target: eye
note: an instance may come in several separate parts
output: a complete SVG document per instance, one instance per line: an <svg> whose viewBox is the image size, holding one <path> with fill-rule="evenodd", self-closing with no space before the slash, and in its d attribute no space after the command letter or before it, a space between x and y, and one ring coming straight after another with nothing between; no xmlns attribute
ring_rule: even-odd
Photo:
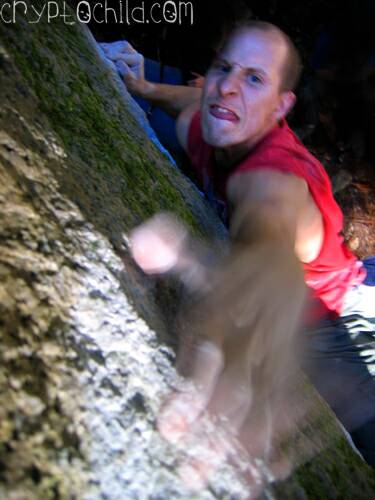
<svg viewBox="0 0 375 500"><path fill-rule="evenodd" d="M259 85L263 83L263 81L261 77L256 74L252 73L250 73L247 77L248 82L252 84Z"/></svg>
<svg viewBox="0 0 375 500"><path fill-rule="evenodd" d="M231 69L230 65L222 61L217 61L213 63L212 68L215 71L225 73L229 73Z"/></svg>

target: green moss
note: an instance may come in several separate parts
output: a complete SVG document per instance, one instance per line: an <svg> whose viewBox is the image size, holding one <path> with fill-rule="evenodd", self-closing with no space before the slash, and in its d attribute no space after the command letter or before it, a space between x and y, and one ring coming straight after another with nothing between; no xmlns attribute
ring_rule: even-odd
<svg viewBox="0 0 375 500"><path fill-rule="evenodd" d="M38 97L41 111L47 115L55 131L67 152L74 151L82 160L104 177L119 170L128 188L123 190L123 195L128 205L134 204L134 211L146 217L161 208L165 210L172 209L198 234L202 234L202 229L197 224L193 216L188 212L183 197L175 188L179 181L173 175L166 172L166 161L162 154L143 137L135 138L133 132L136 127L132 116L123 112L115 112L110 103L103 100L95 89L95 86L105 85L105 75L96 69L94 83L88 75L91 66L96 64L95 54L89 49L85 38L76 26L66 26L61 23L58 27L58 36L51 36L50 31L53 26L42 22L37 27L19 23L11 27L14 33L13 39L9 39L8 49L14 56L16 63L29 87ZM19 43L26 38L20 34L21 29L31 31L25 46ZM70 75L67 87L66 74ZM158 158L149 162L149 157ZM81 65L77 65L77 60L81 61Z"/></svg>
<svg viewBox="0 0 375 500"><path fill-rule="evenodd" d="M371 498L375 487L375 478L369 467L365 465L358 455L353 452L348 442L343 436L339 436L337 439L330 443L328 447L322 449L319 453L312 457L310 461L296 469L293 475L293 481L306 492L308 499L316 499L337 498L341 499L364 498Z"/></svg>

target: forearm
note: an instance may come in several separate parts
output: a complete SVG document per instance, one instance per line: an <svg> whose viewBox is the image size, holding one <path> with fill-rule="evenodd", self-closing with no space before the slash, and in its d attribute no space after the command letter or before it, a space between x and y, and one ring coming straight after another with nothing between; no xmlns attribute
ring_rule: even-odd
<svg viewBox="0 0 375 500"><path fill-rule="evenodd" d="M142 85L134 84L136 83L127 81L126 83L129 90L133 95L145 99L153 105L159 107L169 114L174 118L178 116L180 112L194 102L199 100L201 96L201 89L186 86L155 83L143 80Z"/></svg>

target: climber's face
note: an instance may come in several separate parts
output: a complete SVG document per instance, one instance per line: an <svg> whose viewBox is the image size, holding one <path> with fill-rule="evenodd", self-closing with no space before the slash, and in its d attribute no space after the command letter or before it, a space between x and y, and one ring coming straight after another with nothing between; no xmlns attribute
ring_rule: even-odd
<svg viewBox="0 0 375 500"><path fill-rule="evenodd" d="M251 149L291 108L287 106L288 97L295 96L290 92L280 91L283 66L287 52L287 47L285 42L278 33L266 32L252 28L242 28L232 35L210 68L206 76L202 101L202 121L203 137L207 143L217 148L230 148L241 149L245 153Z"/></svg>

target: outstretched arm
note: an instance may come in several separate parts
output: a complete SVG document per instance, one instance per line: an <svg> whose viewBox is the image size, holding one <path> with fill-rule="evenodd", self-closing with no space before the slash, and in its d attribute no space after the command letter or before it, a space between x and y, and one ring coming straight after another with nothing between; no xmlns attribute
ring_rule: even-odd
<svg viewBox="0 0 375 500"><path fill-rule="evenodd" d="M209 409L215 413L225 415L237 407L237 420L242 421L251 405L251 394L259 393L264 400L267 395L277 392L277 385L283 379L282 372L287 366L286 361L292 349L304 300L305 290L301 261L310 262L318 256L323 240L323 225L321 215L312 198L305 181L293 175L281 173L271 169L261 169L253 172L235 175L229 183L227 193L232 209L230 227L231 249L211 277L211 290L199 304L200 323L197 329L201 338L214 346L220 354L215 363L201 355L199 365L207 367L211 366L213 375L207 378L207 368L204 375L209 382L200 381L201 368L196 365L191 374L204 394ZM232 400L237 386L249 385L249 391L242 394L244 399L237 403ZM225 369L220 368L218 363L224 363Z"/></svg>
<svg viewBox="0 0 375 500"><path fill-rule="evenodd" d="M320 249L323 232L320 213L315 206L304 180L292 175L264 169L234 176L228 186L228 198L233 208L230 226L231 245L229 251L210 278L211 282L210 290L200 303L195 314L199 318L198 333L203 342L213 346L220 355L213 360L211 351L206 357L201 353L190 374L200 388L206 407L213 413L228 416L235 411L239 429L251 406L252 397L267 399L267 395L277 392L277 385L282 379L282 372L292 347L304 299L304 285L301 258L315 258ZM239 396L237 387L250 387Z"/></svg>
<svg viewBox="0 0 375 500"><path fill-rule="evenodd" d="M209 268L189 251L188 236L170 226L171 232L165 232L168 221L164 220L162 225L151 220L142 230L136 230L133 240L133 255L147 273L171 271L183 277L188 269L193 280L188 283L199 290L199 300L189 318L190 329L197 335L195 352L181 350L180 362L198 390L177 392L165 406L159 420L159 429L168 440L189 439L184 436L197 435L208 455L194 458L191 465L205 482L215 467L214 462L223 459L229 451L225 442L211 442L209 437L203 439L199 437L200 422L205 410L224 419L234 433L242 436L253 457L262 457L269 451L272 432L274 436L283 431L273 428L270 416L277 411L276 401L288 405L288 400L283 385L293 367L291 358L305 294L301 261L311 261L318 255L323 239L322 219L304 180L292 175L264 169L250 173L240 174L233 177L228 186L228 197L233 209L230 227L231 243L228 253ZM198 268L198 279L190 271ZM167 257L170 266L162 267Z"/></svg>

